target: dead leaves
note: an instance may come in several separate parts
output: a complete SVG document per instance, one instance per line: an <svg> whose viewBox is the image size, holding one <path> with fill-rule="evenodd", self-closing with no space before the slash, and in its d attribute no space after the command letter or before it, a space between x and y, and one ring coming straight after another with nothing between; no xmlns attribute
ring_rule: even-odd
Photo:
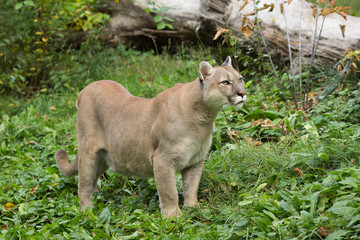
<svg viewBox="0 0 360 240"><path fill-rule="evenodd" d="M248 143L249 145L255 147L259 146L263 144L263 142L255 140L252 138L250 138L246 136L244 136L244 138Z"/></svg>
<svg viewBox="0 0 360 240"><path fill-rule="evenodd" d="M247 42L250 38L250 37L254 31L254 29L247 25L247 26L242 27L241 29L241 33L245 35Z"/></svg>
<svg viewBox="0 0 360 240"><path fill-rule="evenodd" d="M325 7L321 9L321 11L320 15L325 16L334 13L336 13L343 17L346 21L347 19L347 15L348 15L347 11L352 8L347 6L346 7L338 6L333 5L332 7L328 6Z"/></svg>
<svg viewBox="0 0 360 240"><path fill-rule="evenodd" d="M342 24L338 25L341 27L340 28L343 38L345 38L345 31L346 25L341 25Z"/></svg>
<svg viewBox="0 0 360 240"><path fill-rule="evenodd" d="M217 31L214 38L213 39L213 40L217 40L223 33L227 33L231 31L228 29L222 28L218 27L220 28L217 28Z"/></svg>
<svg viewBox="0 0 360 240"><path fill-rule="evenodd" d="M30 194L34 194L37 190L39 187L39 185L37 185L30 190Z"/></svg>
<svg viewBox="0 0 360 240"><path fill-rule="evenodd" d="M304 177L304 174L301 168L298 167L293 170L301 177Z"/></svg>

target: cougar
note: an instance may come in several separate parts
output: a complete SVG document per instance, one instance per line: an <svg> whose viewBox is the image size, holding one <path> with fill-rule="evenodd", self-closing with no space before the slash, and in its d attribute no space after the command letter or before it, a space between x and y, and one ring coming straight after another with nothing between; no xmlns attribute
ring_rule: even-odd
<svg viewBox="0 0 360 240"><path fill-rule="evenodd" d="M246 92L243 77L231 66L231 58L228 56L221 66L212 67L208 62L202 61L199 65L199 77L191 83L178 84L150 99L133 96L121 85L113 81L107 80L96 81L90 84L79 93L76 104L77 110L77 129L78 151L74 161L69 164L67 152L63 150L56 151L55 157L60 171L66 176L73 176L79 173L78 184L78 194L80 198L80 205L82 209L93 204L90 197L97 189L97 180L108 168L123 175L143 178L154 177L159 197L161 213L164 218L181 216L175 178L176 172L181 172L183 184L184 200L184 206L195 206L197 202L197 193L205 159L211 146L213 125L216 117L223 105L230 105L236 107L241 107L246 99Z"/></svg>

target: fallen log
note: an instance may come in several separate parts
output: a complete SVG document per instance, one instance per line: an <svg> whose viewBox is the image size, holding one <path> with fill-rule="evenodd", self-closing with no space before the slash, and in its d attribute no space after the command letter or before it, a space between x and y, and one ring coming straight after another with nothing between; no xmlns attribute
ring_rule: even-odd
<svg viewBox="0 0 360 240"><path fill-rule="evenodd" d="M147 0L122 0L117 3L113 1L106 1L99 10L111 16L106 33L102 34L101 39L112 44L124 43L138 48L144 45L167 44L169 39L176 41L191 43L200 41L207 45L214 45L213 39L219 27L228 29L232 29L233 36L240 38L245 38L242 30L244 16L255 24L254 5L252 1L239 0L210 0L206 1L200 0L157 0L155 5L169 7L168 11L161 13L146 13L145 9L149 7ZM360 49L360 18L349 16L345 17L335 13L315 18L313 4L300 0L294 0L289 4L282 5L281 1L267 0L261 0L256 9L260 9L275 2L272 11L268 9L257 11L257 16L261 21L261 27L267 43L272 53L280 51L284 56L289 56L289 44L294 57L299 56L299 33L301 28L301 57L310 59L313 48L313 43L316 21L317 19L317 36L321 35L317 51L318 58L325 63L333 63L344 55L344 51L349 48ZM175 30L158 30L153 18L157 14L175 19L171 24ZM252 44L253 35L247 43ZM217 43L222 41L217 39Z"/></svg>

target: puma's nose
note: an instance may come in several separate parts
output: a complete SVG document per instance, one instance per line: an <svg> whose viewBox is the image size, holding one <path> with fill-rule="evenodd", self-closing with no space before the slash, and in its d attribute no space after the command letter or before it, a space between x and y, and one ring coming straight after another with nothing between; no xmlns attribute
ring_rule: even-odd
<svg viewBox="0 0 360 240"><path fill-rule="evenodd" d="M244 97L246 94L246 92L237 92L237 95L241 97Z"/></svg>

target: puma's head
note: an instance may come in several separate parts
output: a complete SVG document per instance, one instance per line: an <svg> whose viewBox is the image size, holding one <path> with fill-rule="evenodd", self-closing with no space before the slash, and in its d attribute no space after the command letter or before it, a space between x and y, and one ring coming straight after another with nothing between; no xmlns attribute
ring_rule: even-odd
<svg viewBox="0 0 360 240"><path fill-rule="evenodd" d="M213 68L208 62L204 61L200 63L199 68L199 80L203 87L204 101L209 107L214 108L219 108L224 105L228 105L233 106L239 108L243 106L244 101L246 101L246 93L245 84L242 76L232 67L231 62L231 58L228 56L222 65Z"/></svg>

